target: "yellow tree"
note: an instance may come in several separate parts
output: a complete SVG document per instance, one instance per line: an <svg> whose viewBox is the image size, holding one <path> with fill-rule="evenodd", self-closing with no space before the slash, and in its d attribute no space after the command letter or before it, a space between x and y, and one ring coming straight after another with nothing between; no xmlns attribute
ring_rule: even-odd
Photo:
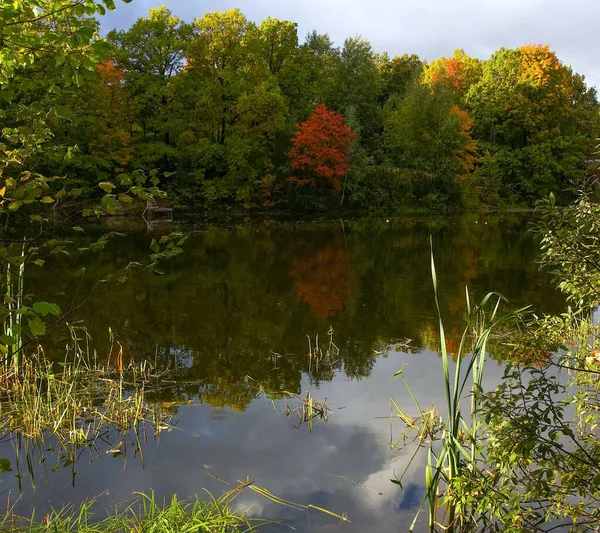
<svg viewBox="0 0 600 533"><path fill-rule="evenodd" d="M527 45L517 49L501 49L484 62L481 76L477 83L471 85L465 96L467 108L475 120L474 127L475 134L481 143L483 164L478 173L483 180L498 182L502 196L511 202L532 201L553 191L558 192L567 184L579 179L585 174L584 161L589 157L598 133L598 105L594 91L588 89L581 78L559 60L554 52L546 45Z"/></svg>
<svg viewBox="0 0 600 533"><path fill-rule="evenodd" d="M459 49L454 52L453 57L447 58L442 57L433 61L423 69L423 82L433 89L440 86L447 87L462 97L466 94L470 86L477 82L482 73L482 66L480 61L467 55L463 50Z"/></svg>

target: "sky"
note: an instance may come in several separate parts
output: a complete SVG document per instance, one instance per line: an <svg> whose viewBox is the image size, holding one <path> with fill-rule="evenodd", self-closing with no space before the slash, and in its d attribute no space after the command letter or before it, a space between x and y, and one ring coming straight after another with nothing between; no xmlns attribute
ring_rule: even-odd
<svg viewBox="0 0 600 533"><path fill-rule="evenodd" d="M223 11L237 7L250 20L258 23L268 16L297 23L300 42L312 30L329 34L336 45L342 46L345 38L359 35L369 41L376 52L388 52L390 56L415 53L422 59L432 60L442 56L450 56L455 49L461 48L469 55L484 59L500 47L511 48L531 43L547 44L555 51L562 62L572 67L574 71L585 76L588 85L600 88L600 51L597 34L600 30L600 0L477 0L195 0L134 0L129 4L118 2L116 11L107 14L102 20L102 30L127 29L136 19L147 15L149 9L165 5L182 20L191 21L210 11Z"/></svg>

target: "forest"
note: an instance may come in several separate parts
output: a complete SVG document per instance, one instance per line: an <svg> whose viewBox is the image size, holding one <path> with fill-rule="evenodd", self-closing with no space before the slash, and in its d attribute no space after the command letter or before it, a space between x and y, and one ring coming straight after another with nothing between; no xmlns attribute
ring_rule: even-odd
<svg viewBox="0 0 600 533"><path fill-rule="evenodd" d="M570 201L569 190L588 173L600 127L597 93L546 45L527 44L515 49L500 49L483 61L457 49L453 56L427 61L409 53L394 57L374 51L368 41L356 35L337 47L327 34L309 33L301 43L296 23L269 18L255 25L237 9L208 13L191 22L184 22L163 6L136 21L128 30L110 31L105 39L94 42L98 63L88 57L67 88L62 81L73 66L70 57L39 53L24 75L14 74L0 93L1 140L5 152L19 146L24 129L41 141L27 155L27 169L48 176L64 176L85 197L100 191L97 186L136 170L157 173L172 205L187 212L264 211L309 212L356 211L362 214L388 214L407 210L499 209L529 207L553 191L559 201ZM85 41L99 31L98 21L87 16L77 31ZM5 176L19 176L24 168L17 162L4 168Z"/></svg>
<svg viewBox="0 0 600 533"><path fill-rule="evenodd" d="M325 34L310 32L302 42L295 23L268 18L256 25L235 9L184 22L162 6L126 29L109 31L103 39L97 17L116 7L114 0L0 0L0 367L0 479L5 494L20 494L0 514L0 530L28 533L255 530L273 517L304 532L331 528L314 520L314 511L341 524L350 510L355 531L405 530L406 513L417 514L408 531L598 531L600 502L600 254L597 141L600 125L597 92L543 43L498 50L485 60L461 51L435 60L375 52L363 37L348 38L340 48ZM143 225L138 208L164 196L178 212L219 217L220 224ZM231 502L244 488L288 509L278 514L258 503L256 516ZM471 210L463 216L348 217L345 216ZM232 489L221 496L198 495L205 476ZM274 216L225 228L228 212ZM137 219L113 217L86 223L79 216L126 213L130 206ZM312 512L309 520L290 522L288 510ZM534 213L484 213L480 211L528 209L536 204ZM396 444L416 447L414 453L390 454ZM392 421L402 425L398 442L392 442ZM306 213L330 219L296 223ZM253 478L268 479L269 490L254 485ZM557 293L540 267L553 275ZM147 469L142 447L151 447Z"/></svg>

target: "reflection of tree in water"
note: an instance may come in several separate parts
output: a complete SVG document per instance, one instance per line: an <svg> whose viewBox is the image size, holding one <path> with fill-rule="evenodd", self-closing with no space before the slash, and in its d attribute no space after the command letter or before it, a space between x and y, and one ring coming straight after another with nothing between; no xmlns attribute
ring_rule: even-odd
<svg viewBox="0 0 600 533"><path fill-rule="evenodd" d="M328 318L333 316L339 311L344 308L349 297L353 293L355 284L349 273L347 253L342 243L338 241L330 244L314 253L310 254L305 254L292 260L291 273L293 283L299 297L307 303L315 314L321 318Z"/></svg>
<svg viewBox="0 0 600 533"><path fill-rule="evenodd" d="M416 344L432 351L441 355L441 347L439 329L438 325L426 325L421 328L419 338ZM444 333L447 353L451 354L454 357L458 354L463 332L458 325L455 325L450 328L445 329Z"/></svg>
<svg viewBox="0 0 600 533"><path fill-rule="evenodd" d="M369 376L376 358L375 350L400 337L412 339L409 351L439 350L439 335L431 284L429 234L433 236L448 351L456 353L464 325L465 284L475 301L491 290L498 290L511 300L510 308L532 303L538 312L560 312L565 303L532 261L538 249L521 221L489 218L485 225L473 217L420 221L413 220L348 222L343 231L337 223L275 224L258 228L213 228L193 236L186 245L185 254L162 266L163 276L141 272L88 307L78 310L71 318L84 320L90 329L100 360L107 354L107 332L110 326L123 346L124 361L148 359L155 367L177 369L177 380L152 394L156 400L165 402L199 400L218 408L226 404L241 410L251 402L257 389L243 380L249 375L267 390L299 392L304 374L315 382L330 380L337 371L355 380ZM28 278L28 291L68 309L84 287L113 273L117 264L123 266L128 257L144 257L150 240L143 233L117 239L107 248L76 263L59 256L52 259L62 275L50 284L44 279ZM325 350L329 326L335 329L334 341L341 351L328 367L320 365L317 373L308 355L307 334ZM46 354L55 353L59 362L64 356L65 337L43 339ZM74 278L75 268L87 267L81 278Z"/></svg>
<svg viewBox="0 0 600 533"><path fill-rule="evenodd" d="M256 394L254 390L250 388L245 381L237 379L227 379L217 375L210 384L201 387L198 397L201 402L217 408L229 407L235 411L241 412L245 410Z"/></svg>

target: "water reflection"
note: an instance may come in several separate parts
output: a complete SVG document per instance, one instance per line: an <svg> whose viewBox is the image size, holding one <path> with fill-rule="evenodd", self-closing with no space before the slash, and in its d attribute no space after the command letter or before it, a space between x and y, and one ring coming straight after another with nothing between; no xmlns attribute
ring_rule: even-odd
<svg viewBox="0 0 600 533"><path fill-rule="evenodd" d="M291 275L294 287L299 297L306 302L317 317L324 319L330 318L345 307L348 300L356 288L356 281L351 277L348 265L348 258L341 235L335 235L331 242L320 248L298 246L291 264Z"/></svg>
<svg viewBox="0 0 600 533"><path fill-rule="evenodd" d="M108 458L78 467L78 490L72 490L68 473L58 471L18 502L22 509L74 502L98 494L101 505L129 498L132 492L154 488L159 495L202 496L202 486L217 491L224 487L212 475L234 482L249 475L280 497L348 512L353 522L343 526L351 531L400 529L412 519L412 507L423 489L420 472L405 478L407 488L402 493L389 481L395 468L400 474L409 458L403 450L389 451L389 399L393 396L401 406L411 404L401 385L390 376L403 364L424 404L439 403L443 394L435 371L439 339L429 271L429 234L433 235L445 324L452 352L462 330L465 283L477 299L492 289L502 292L516 308L530 303L538 313L560 311L564 302L534 263L537 249L523 219L517 217L428 219L344 223L243 225L230 228L205 227L190 236L182 256L163 266L164 276L143 273L78 311L75 317L86 321L102 358L109 325L117 334L127 358L148 359L156 369L172 368L176 375L146 399L171 405L178 418L178 429L163 436L159 445L146 447L146 469L129 463L125 475L122 464ZM70 263L62 258L54 259L64 274L52 284L31 282L31 291L66 308L79 298L67 273L86 265L81 286L88 287L118 265L144 257L150 240L142 231L117 240L111 248ZM304 394L309 391L332 408L328 423L317 419L312 434L285 417L284 391ZM337 524L326 516L303 515L252 496L244 496L255 514L284 519L302 531L324 531ZM330 329L339 352L327 368L312 365L307 336L326 346ZM46 339L47 352L61 355L62 338ZM409 348L381 349L404 337L410 339ZM487 376L491 383L502 371L492 363ZM4 489L16 486L10 474L4 474ZM270 394L258 398L259 384Z"/></svg>

